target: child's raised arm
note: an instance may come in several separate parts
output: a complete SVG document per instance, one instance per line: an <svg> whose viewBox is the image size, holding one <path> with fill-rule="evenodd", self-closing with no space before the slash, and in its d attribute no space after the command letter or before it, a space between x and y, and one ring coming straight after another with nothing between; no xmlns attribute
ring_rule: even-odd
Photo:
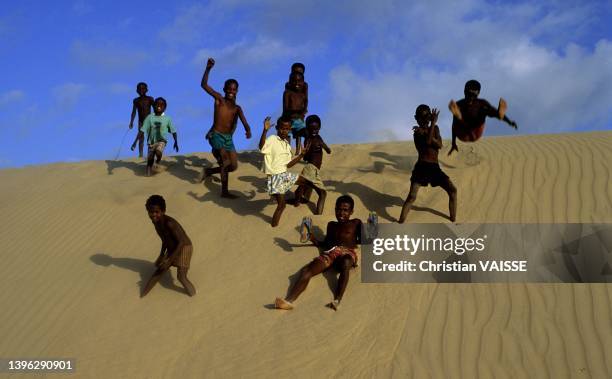
<svg viewBox="0 0 612 379"><path fill-rule="evenodd" d="M260 138L259 145L259 149L262 150L265 144L267 132L271 126L270 120L271 118L272 117L268 116L264 119L264 122L262 134Z"/></svg>
<svg viewBox="0 0 612 379"><path fill-rule="evenodd" d="M217 100L221 100L222 96L211 87L208 84L208 79L209 73L213 66L214 66L215 62L213 58L209 58L207 62L206 68L203 75L201 83L201 86L206 92Z"/></svg>
<svg viewBox="0 0 612 379"><path fill-rule="evenodd" d="M442 148L442 142L438 132L436 134L437 125L436 125L439 113L438 109L434 108L431 113L430 127L428 133L427 145L432 145L438 148Z"/></svg>

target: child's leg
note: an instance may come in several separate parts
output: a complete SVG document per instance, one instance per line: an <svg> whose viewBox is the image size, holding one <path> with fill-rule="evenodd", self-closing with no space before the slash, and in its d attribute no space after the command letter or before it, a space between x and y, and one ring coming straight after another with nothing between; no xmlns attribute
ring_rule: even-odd
<svg viewBox="0 0 612 379"><path fill-rule="evenodd" d="M160 150L156 150L155 153L156 158L156 162L154 163L159 163L161 161L162 155L162 151Z"/></svg>
<svg viewBox="0 0 612 379"><path fill-rule="evenodd" d="M301 137L300 135L296 135L295 139L296 141L296 154L300 154L301 150Z"/></svg>
<svg viewBox="0 0 612 379"><path fill-rule="evenodd" d="M139 159L143 157L144 141L144 133L140 133L137 135L138 141L139 155Z"/></svg>
<svg viewBox="0 0 612 379"><path fill-rule="evenodd" d="M398 222L403 224L410 210L413 203L416 199L417 194L420 187L419 183L413 182L411 180L411 184L410 188L409 193L403 205L400 216Z"/></svg>
<svg viewBox="0 0 612 379"><path fill-rule="evenodd" d="M190 296L194 296L196 292L196 291L192 283L188 280L187 276L188 268L180 267L179 266L177 276L179 281L183 286L189 295Z"/></svg>
<svg viewBox="0 0 612 379"><path fill-rule="evenodd" d="M349 274L350 270L354 265L353 258L349 255L345 255L338 258L334 261L334 266L340 273L334 297L335 302L331 304L332 308L336 309L342 299L344 293L346 289L349 279Z"/></svg>
<svg viewBox="0 0 612 379"><path fill-rule="evenodd" d="M294 285L286 298L287 301L292 302L298 298L301 293L305 290L311 278L312 277L321 273L328 267L325 263L319 259L315 259L310 263L302 268L300 272L300 276L298 280Z"/></svg>
<svg viewBox="0 0 612 379"><path fill-rule="evenodd" d="M223 164L221 170L222 193L221 194L222 197L231 198L236 198L237 196L230 194L228 189L229 173L235 171L237 167L237 155L235 151L229 152L221 148L221 154L223 158Z"/></svg>
<svg viewBox="0 0 612 379"><path fill-rule="evenodd" d="M141 296L142 297L146 296L150 291L157 283L160 279L163 274L168 270L164 269L158 268L153 274L145 286L142 291Z"/></svg>
<svg viewBox="0 0 612 379"><path fill-rule="evenodd" d="M295 192L294 205L296 207L297 207L301 204L302 194L303 194L305 189L304 186L305 185L298 185L298 187Z"/></svg>
<svg viewBox="0 0 612 379"><path fill-rule="evenodd" d="M318 197L316 214L320 216L323 212L324 206L326 198L326 191L317 187L313 186L312 188L317 192Z"/></svg>
<svg viewBox="0 0 612 379"><path fill-rule="evenodd" d="M284 210L286 205L284 195L282 194L275 194L274 197L277 202L277 206L273 215L272 224L271 222L272 227L276 227L278 224L281 216Z"/></svg>
<svg viewBox="0 0 612 379"><path fill-rule="evenodd" d="M449 217L450 221L455 222L456 218L457 196L457 189L449 178L448 180L440 186L446 191L449 196Z"/></svg>
<svg viewBox="0 0 612 379"><path fill-rule="evenodd" d="M151 176L152 172L152 168L155 156L155 152L154 148L150 145L149 148L147 159L146 176Z"/></svg>
<svg viewBox="0 0 612 379"><path fill-rule="evenodd" d="M210 168L204 168L202 177L201 181L203 181L210 176L214 174L220 174L222 167L223 163L223 159L218 149L213 149L213 155L217 161L218 167Z"/></svg>

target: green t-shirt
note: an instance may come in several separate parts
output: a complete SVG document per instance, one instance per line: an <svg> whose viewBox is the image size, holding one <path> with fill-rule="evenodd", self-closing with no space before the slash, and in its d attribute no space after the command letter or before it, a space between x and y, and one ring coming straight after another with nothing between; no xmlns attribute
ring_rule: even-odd
<svg viewBox="0 0 612 379"><path fill-rule="evenodd" d="M154 144L158 142L167 142L167 139L165 137L166 133L177 133L173 125L170 117L164 115L158 116L154 114L149 114L145 119L141 128L139 130L147 134L147 144Z"/></svg>

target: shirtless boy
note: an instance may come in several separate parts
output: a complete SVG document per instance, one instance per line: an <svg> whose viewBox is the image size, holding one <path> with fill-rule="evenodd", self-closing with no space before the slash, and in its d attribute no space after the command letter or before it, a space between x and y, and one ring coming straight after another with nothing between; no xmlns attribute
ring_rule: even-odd
<svg viewBox="0 0 612 379"><path fill-rule="evenodd" d="M299 279L291 289L287 298L275 298L275 308L289 310L294 308L293 303L306 288L310 279L332 267L340 273L337 286L334 295L334 299L328 306L337 311L348 283L350 269L357 264L356 246L361 243L361 233L362 221L350 218L353 213L354 203L353 199L346 194L337 198L335 209L337 221L328 223L326 235L324 241L318 241L310 232L310 240L313 245L322 249L322 253L307 265L302 268Z"/></svg>
<svg viewBox="0 0 612 379"><path fill-rule="evenodd" d="M486 117L494 117L504 121L514 129L518 129L517 124L506 116L507 104L503 98L500 98L498 108L494 109L487 100L477 98L480 92L481 86L479 82L475 80L469 80L465 85L464 92L465 98L458 101L451 100L449 104L449 109L453 115L452 132L452 145L448 155L451 155L453 151L459 151L455 140L458 138L464 142L475 142L481 137L484 131Z"/></svg>
<svg viewBox="0 0 612 379"><path fill-rule="evenodd" d="M205 168L202 178L203 180L213 174L220 173L222 186L221 192L221 196L227 198L236 198L236 196L229 193L228 186L228 181L229 173L237 170L237 155L233 140L233 136L234 128L239 118L245 129L247 139L251 138L251 134L250 127L246 119L240 106L236 104L236 97L238 90L238 82L234 79L230 79L226 80L223 88L224 97L207 84L210 71L215 63L214 59L209 58L203 76L201 83L202 88L210 95L214 98L214 119L212 129L207 135L212 148L213 154L217 160L219 167L213 168Z"/></svg>
<svg viewBox="0 0 612 379"><path fill-rule="evenodd" d="M403 224L416 198L417 194L420 187L430 185L433 187L440 186L446 191L449 196L449 218L453 223L456 218L456 213L457 191L450 179L441 169L438 162L438 155L439 151L442 147L442 141L438 127L436 124L439 113L437 109L430 110L429 106L422 104L416 108L415 116L418 126L413 128L414 134L414 141L418 154L418 160L412 172L410 191L403 205L398 222Z"/></svg>
<svg viewBox="0 0 612 379"><path fill-rule="evenodd" d="M300 175L315 185L313 186L319 197L317 204L316 214L321 215L323 211L326 195L323 182L320 176L320 171L322 163L323 153L331 154L331 149L325 143L319 133L321 126L321 119L316 115L310 115L306 118L307 134L304 144L310 146L304 157L304 161L307 163ZM295 207L299 206L302 200L302 196L310 187L300 185L296 191L295 196Z"/></svg>
<svg viewBox="0 0 612 379"><path fill-rule="evenodd" d="M182 227L175 219L165 214L166 208L166 204L164 198L159 195L152 195L147 200L146 207L149 217L153 223L156 231L162 241L161 250L159 255L155 262L156 270L142 291L141 297L146 296L159 280L164 273L172 266L177 267L178 272L177 277L187 292L189 296L195 295L196 291L193 285L186 276L189 269L193 249L191 241Z"/></svg>
<svg viewBox="0 0 612 379"><path fill-rule="evenodd" d="M148 91L147 83L141 82L137 84L137 92L139 96L133 100L133 108L129 125L129 129L133 129L133 123L137 111L138 115L138 131L141 127L145 119L151 112L154 101L153 97L146 95ZM142 159L143 155L144 135L138 132L131 147L132 152L135 148L137 143L139 148L139 157Z"/></svg>
<svg viewBox="0 0 612 379"><path fill-rule="evenodd" d="M306 96L303 90L304 82L303 74L294 71L290 76L289 85L285 90L283 94L283 117L291 121L291 132L296 141L296 154L299 154L301 150L301 138L305 136L306 130L306 126L304 122L304 118L306 113Z"/></svg>

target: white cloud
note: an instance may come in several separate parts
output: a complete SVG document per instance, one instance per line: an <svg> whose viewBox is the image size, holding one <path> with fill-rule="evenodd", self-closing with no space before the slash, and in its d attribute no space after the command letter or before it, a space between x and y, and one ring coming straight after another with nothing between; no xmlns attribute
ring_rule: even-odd
<svg viewBox="0 0 612 379"><path fill-rule="evenodd" d="M8 105L9 104L20 101L25 97L25 93L23 91L19 90L11 90L4 93L0 94L0 106Z"/></svg>
<svg viewBox="0 0 612 379"><path fill-rule="evenodd" d="M205 66L206 62L209 57L213 57L216 61L221 62L225 65L233 65L246 66L257 65L296 56L304 56L304 53L313 50L311 46L304 45L296 46L290 46L286 44L281 40L264 36L258 36L254 41L244 40L232 44L219 49L199 49L192 61L193 65Z"/></svg>
<svg viewBox="0 0 612 379"><path fill-rule="evenodd" d="M447 108L448 100L462 98L465 80L476 79L482 83L481 97L496 105L500 96L509 102L508 116L518 121L521 133L556 132L609 127L612 119L612 44L610 40L602 39L591 47L578 45L570 39L548 43L540 41L561 26L574 25L594 16L584 8L554 9L524 7L515 13L503 14L498 6L476 0L428 7L417 5L397 10L398 16L386 19L387 27L381 26L380 32L390 34L388 39L375 37L375 43L365 42L364 50L370 70L363 70L353 64L339 66L330 73L331 102L326 117L334 141L367 141L410 136L415 106L422 103L441 108L440 125L446 137L450 136L450 113ZM505 124L492 120L487 122L487 134L513 132ZM525 15L532 27L523 29Z"/></svg>
<svg viewBox="0 0 612 379"><path fill-rule="evenodd" d="M84 84L76 83L68 82L53 88L52 93L55 100L60 109L64 111L68 111L72 109L76 104L78 102L86 87Z"/></svg>

